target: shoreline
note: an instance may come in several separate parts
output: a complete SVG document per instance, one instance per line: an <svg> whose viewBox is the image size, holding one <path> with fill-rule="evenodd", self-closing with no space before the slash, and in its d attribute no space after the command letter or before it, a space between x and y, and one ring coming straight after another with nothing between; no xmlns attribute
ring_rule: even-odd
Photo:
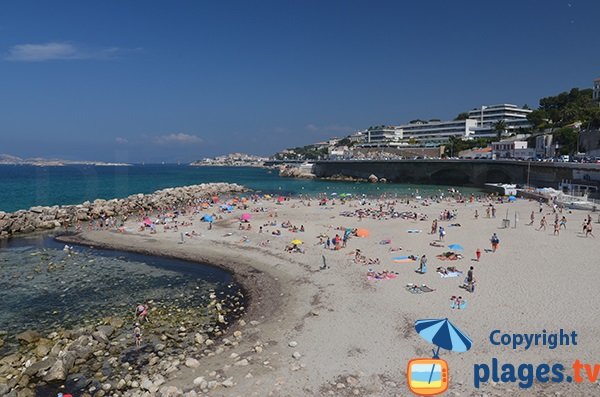
<svg viewBox="0 0 600 397"><path fill-rule="evenodd" d="M201 264L218 268L229 272L235 282L243 293L247 301L244 312L238 320L246 318L262 317L267 313L275 312L281 307L282 303L280 295L281 287L280 283L267 273L242 262L235 261L223 261L211 254L204 257L197 257L188 252L160 252L150 247L135 247L124 243L120 244L114 240L110 243L87 239L81 232L73 235L60 235L55 237L55 241L115 251L130 252L159 257L183 260L195 265ZM235 323L230 325L225 329L234 331L237 329Z"/></svg>

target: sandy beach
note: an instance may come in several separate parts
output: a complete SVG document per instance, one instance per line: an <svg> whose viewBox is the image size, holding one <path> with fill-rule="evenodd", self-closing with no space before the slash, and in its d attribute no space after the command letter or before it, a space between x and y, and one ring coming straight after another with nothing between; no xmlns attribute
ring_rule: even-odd
<svg viewBox="0 0 600 397"><path fill-rule="evenodd" d="M553 235L554 208L533 201L495 202L496 218L485 216L489 201L459 202L451 197L440 201L356 199L328 201L326 205L297 198L280 202L274 199L259 198L247 202L248 209L235 208L231 213L219 211L218 204L193 215L179 216L175 222L191 222L191 226L179 226L177 231L157 225L155 234L139 229L139 220L129 219L124 231L85 231L69 240L95 246L148 253L211 263L231 270L250 295L249 309L241 321L229 327L226 336L241 332L235 347L219 342L196 356L201 365L197 368L182 367L168 376L165 386L212 396L411 396L406 384L407 361L416 357L430 357L433 346L418 335L414 327L416 319L447 318L473 340L470 351L462 353L440 351L450 368L450 395L474 396L529 395L598 395L600 388L597 383L535 383L531 389L520 389L518 384L489 381L474 387L474 373L477 363L491 365L493 357L501 364L565 364L565 375L572 374L572 361L595 363L600 356L600 347L596 342L600 318L594 293L600 279L598 238L584 236L581 225L589 213L564 210L567 223L558 236ZM490 332L530 334L562 330L578 334L576 346L531 346L527 351L490 343ZM344 249L327 249L318 236L343 236L346 228L368 230L368 237L350 236ZM392 206L397 214L416 212L417 219L387 216L342 216L360 210L389 211ZM426 274L415 273L420 262L394 261L399 256L428 256ZM442 260L435 257L450 250L449 244L460 244L465 250L455 250L463 259ZM444 278L435 271L438 266L452 266L463 272L461 276ZM473 294L460 287L472 265L476 282ZM434 219L447 230L443 241L437 243L439 234L429 234ZM416 294L405 289L408 283L430 286L433 292ZM461 296L466 302L465 309L451 309L451 296ZM252 230L239 230L242 213L249 213ZM211 225L199 219L207 212L223 216ZM369 269L378 274L387 270L391 278L367 280ZM500 240L498 251L491 252L490 237L496 232ZM299 239L301 252L286 252L293 239ZM445 209L456 214L452 220L438 220ZM201 388L199 377L215 382L212 388ZM537 231L542 214L549 223L545 231ZM502 220L508 213L511 225L503 229ZM533 226L527 226L532 210L536 216ZM477 248L482 252L479 263L474 259ZM597 228L597 214L592 214L592 225ZM282 228L282 222L289 222L293 227ZM328 268L320 269L324 257ZM365 263L355 253L358 248ZM305 231L292 232L294 226ZM519 219L515 228L515 212Z"/></svg>

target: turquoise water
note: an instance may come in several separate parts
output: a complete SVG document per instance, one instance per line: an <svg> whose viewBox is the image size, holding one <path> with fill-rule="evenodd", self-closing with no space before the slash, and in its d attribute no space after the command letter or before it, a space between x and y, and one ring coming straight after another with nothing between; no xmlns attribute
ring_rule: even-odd
<svg viewBox="0 0 600 397"><path fill-rule="evenodd" d="M391 194L408 195L415 193L417 188L420 195L429 195L447 191L448 186L439 186L396 184L377 184L296 179L279 177L276 170L246 167L193 167L185 165L137 165L126 167L71 166L55 167L19 166L0 165L0 210L10 212L38 205L59 205L78 204L88 200L118 198L138 193L150 193L163 188L213 182L228 182L241 184L254 190L270 193L291 194L344 193L376 195L386 192ZM479 191L472 188L461 188L461 192L467 193Z"/></svg>

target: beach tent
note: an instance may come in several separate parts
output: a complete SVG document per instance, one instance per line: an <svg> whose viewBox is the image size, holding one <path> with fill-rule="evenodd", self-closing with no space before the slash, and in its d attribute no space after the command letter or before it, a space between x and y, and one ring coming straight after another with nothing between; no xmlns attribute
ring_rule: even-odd
<svg viewBox="0 0 600 397"><path fill-rule="evenodd" d="M242 221L246 221L246 222L250 220L251 218L251 214L247 213L243 213L245 214L242 214L241 219Z"/></svg>
<svg viewBox="0 0 600 397"><path fill-rule="evenodd" d="M291 244L296 245L300 245L304 243L302 241L298 239L295 239L291 241Z"/></svg>
<svg viewBox="0 0 600 397"><path fill-rule="evenodd" d="M516 201L516 197L513 195L512 195L508 197L508 201L511 202L512 202Z"/></svg>
<svg viewBox="0 0 600 397"><path fill-rule="evenodd" d="M369 230L360 228L356 230L356 236L359 237L368 237L369 235Z"/></svg>
<svg viewBox="0 0 600 397"><path fill-rule="evenodd" d="M207 222L212 222L214 221L214 217L210 215L206 214L201 218L202 221Z"/></svg>

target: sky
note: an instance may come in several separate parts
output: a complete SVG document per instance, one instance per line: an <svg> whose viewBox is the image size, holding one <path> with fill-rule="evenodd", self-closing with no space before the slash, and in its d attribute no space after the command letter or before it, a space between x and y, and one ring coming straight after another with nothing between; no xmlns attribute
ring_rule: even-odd
<svg viewBox="0 0 600 397"><path fill-rule="evenodd" d="M183 162L237 151L267 156L283 148L304 145L381 124L402 124L414 119L453 119L457 114L484 105L507 103L537 107L539 98L574 88L590 88L594 79L600 77L600 1L570 0L440 1L284 1L51 1L5 0L0 7L0 152L18 156L129 162Z"/></svg>

